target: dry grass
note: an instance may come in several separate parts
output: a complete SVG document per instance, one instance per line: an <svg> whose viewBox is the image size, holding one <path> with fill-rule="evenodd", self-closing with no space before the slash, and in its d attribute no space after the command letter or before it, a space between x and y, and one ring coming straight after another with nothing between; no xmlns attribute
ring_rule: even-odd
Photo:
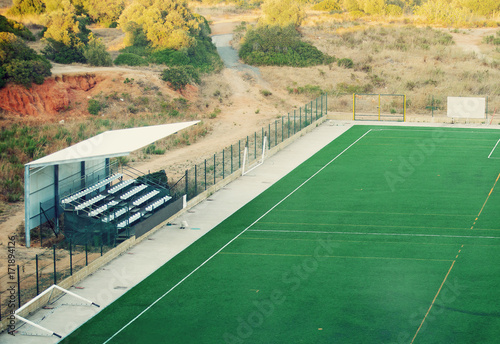
<svg viewBox="0 0 500 344"><path fill-rule="evenodd" d="M308 85L316 85L331 94L345 93L386 93L406 94L408 98L408 112L412 114L426 114L433 95L436 102L444 105L448 96L488 96L490 112L500 108L500 70L497 56L491 53L494 49L485 50L484 57L471 52L466 52L460 47L454 45L448 32L427 27L422 28L410 26L339 22L334 16L330 21L323 20L319 23L303 28L304 37L322 51L338 58L351 58L355 67L349 70L336 65L313 67L300 69L267 67L262 69L266 79L272 81L274 88L293 88ZM348 101L337 105L337 111L351 111L351 105ZM446 111L443 105L441 111Z"/></svg>

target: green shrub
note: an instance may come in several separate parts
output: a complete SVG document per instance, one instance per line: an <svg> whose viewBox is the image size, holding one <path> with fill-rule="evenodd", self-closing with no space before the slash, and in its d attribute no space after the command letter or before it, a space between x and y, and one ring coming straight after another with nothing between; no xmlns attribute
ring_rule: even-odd
<svg viewBox="0 0 500 344"><path fill-rule="evenodd" d="M44 1L40 0L15 0L12 7L6 12L11 15L20 16L28 14L41 14L45 12L45 5Z"/></svg>
<svg viewBox="0 0 500 344"><path fill-rule="evenodd" d="M51 65L45 58L39 55L32 49L27 46L22 39L16 36L12 33L0 32L0 87L4 86L7 82L12 82L24 85L29 88L32 82L39 84L43 83L44 78L51 75Z"/></svg>
<svg viewBox="0 0 500 344"><path fill-rule="evenodd" d="M270 25L282 27L292 26L295 27L299 27L306 16L306 14L301 1L291 0L266 0L261 7L263 15L259 20L259 24L264 25Z"/></svg>
<svg viewBox="0 0 500 344"><path fill-rule="evenodd" d="M267 90L261 90L260 92L263 96L267 97L273 94L271 93L273 92L271 92Z"/></svg>
<svg viewBox="0 0 500 344"><path fill-rule="evenodd" d="M342 10L341 6L339 4L336 0L323 0L312 7L313 10L321 11L336 12L341 12Z"/></svg>
<svg viewBox="0 0 500 344"><path fill-rule="evenodd" d="M46 39L47 44L43 50L42 49L42 54L48 59L57 63L65 64L69 64L75 62L85 63L86 59L83 53L83 48L78 46L70 46L63 43L55 40L51 38Z"/></svg>
<svg viewBox="0 0 500 344"><path fill-rule="evenodd" d="M292 25L285 28L276 26L261 26L247 31L244 42L239 51L239 55L245 63L253 65L266 65L289 66L303 67L321 64L327 64L333 62L334 58L324 54L315 47L300 40L300 35Z"/></svg>
<svg viewBox="0 0 500 344"><path fill-rule="evenodd" d="M90 65L97 66L112 66L112 60L110 54L106 50L105 46L101 40L97 38L91 33L90 35L88 44L84 47L83 52L85 58Z"/></svg>
<svg viewBox="0 0 500 344"><path fill-rule="evenodd" d="M32 83L41 84L44 82L44 78L51 75L51 66L49 62L43 59L39 59L37 60L13 60L8 64L5 65L5 68L8 81L23 85L28 88L30 87Z"/></svg>
<svg viewBox="0 0 500 344"><path fill-rule="evenodd" d="M364 93L369 93L373 90L373 86L370 84L361 85L359 84L348 84L344 82L340 82L342 83L337 84L336 91L339 93L344 93L351 94L355 93L359 94Z"/></svg>
<svg viewBox="0 0 500 344"><path fill-rule="evenodd" d="M200 83L201 81L198 73L194 67L190 66L181 66L179 67L172 67L163 71L161 75L162 80L169 82L174 90L179 90L184 89L186 85L193 82L196 83Z"/></svg>
<svg viewBox="0 0 500 344"><path fill-rule="evenodd" d="M122 53L115 59L114 64L117 65L140 66L147 66L148 62L143 58L142 57L132 53Z"/></svg>
<svg viewBox="0 0 500 344"><path fill-rule="evenodd" d="M31 32L31 31L24 26L24 25L13 20L8 19L0 14L0 32L9 32L14 34L26 40L33 41L35 41L35 37Z"/></svg>
<svg viewBox="0 0 500 344"><path fill-rule="evenodd" d="M151 144L144 149L144 153L147 154L163 155L164 154L166 150L164 149L157 148L156 146L157 145Z"/></svg>
<svg viewBox="0 0 500 344"><path fill-rule="evenodd" d="M388 4L390 5L386 5L384 11L385 9L385 14L389 15L390 16L400 16L403 14L403 10L400 6L392 4Z"/></svg>
<svg viewBox="0 0 500 344"><path fill-rule="evenodd" d="M347 58L342 58L337 60L337 63L339 67L348 68L353 68L354 64L352 60L353 59Z"/></svg>
<svg viewBox="0 0 500 344"><path fill-rule="evenodd" d="M107 107L106 103L100 101L96 99L90 99L88 103L88 107L87 109L90 114L94 115L98 115L100 111L101 111Z"/></svg>
<svg viewBox="0 0 500 344"><path fill-rule="evenodd" d="M163 49L152 52L148 59L149 63L162 64L169 66L185 66L190 65L202 72L209 72L221 70L223 66L222 60L218 54L215 46L209 37L197 37L195 45L183 50Z"/></svg>

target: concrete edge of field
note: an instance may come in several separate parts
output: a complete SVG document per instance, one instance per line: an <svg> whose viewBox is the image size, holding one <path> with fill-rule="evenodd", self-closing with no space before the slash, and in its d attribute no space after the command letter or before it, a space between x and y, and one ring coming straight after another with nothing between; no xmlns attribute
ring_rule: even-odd
<svg viewBox="0 0 500 344"><path fill-rule="evenodd" d="M50 309L42 309L48 302L48 296L26 308L20 315L63 336L66 336L152 273L233 213L250 201L355 124L471 128L500 129L496 126L489 126L481 123L467 124L409 122L403 123L381 122L364 122L338 119L339 116L331 115L320 119L269 151L264 164L242 177L240 169L188 202L185 208L138 239L132 237L65 280L57 284L102 306L99 308L82 304L79 300L67 295L52 294ZM9 323L9 318L2 319L0 339L1 343L56 343L58 338L50 336L35 328L18 322L15 335L9 335L6 330ZM188 227L183 229L179 224L184 221L188 223ZM27 334L42 334L45 336L27 336ZM305 135L313 130L314 135Z"/></svg>

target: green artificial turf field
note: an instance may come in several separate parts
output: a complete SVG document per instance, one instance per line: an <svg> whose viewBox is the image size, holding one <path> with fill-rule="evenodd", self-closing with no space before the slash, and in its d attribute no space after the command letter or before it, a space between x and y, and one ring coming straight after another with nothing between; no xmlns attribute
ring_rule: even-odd
<svg viewBox="0 0 500 344"><path fill-rule="evenodd" d="M496 147L500 134L499 130L356 126L349 130L132 289L62 341L66 343L412 343L497 343L500 336L500 186L496 184L500 175L500 147Z"/></svg>

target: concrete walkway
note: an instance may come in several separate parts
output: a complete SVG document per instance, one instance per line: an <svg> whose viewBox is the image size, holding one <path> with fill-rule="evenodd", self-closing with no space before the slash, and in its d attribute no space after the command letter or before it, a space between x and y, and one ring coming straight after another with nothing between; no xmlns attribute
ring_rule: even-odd
<svg viewBox="0 0 500 344"><path fill-rule="evenodd" d="M244 176L237 179L199 204L178 217L172 225L164 227L105 266L69 290L100 305L101 308L83 305L81 301L71 296L65 295L49 306L53 309L41 309L29 317L29 320L65 337L97 313L122 295L229 216L257 196L352 126L350 122L327 121L265 161L264 164ZM4 333L0 334L0 343L21 343L25 344L36 343L58 343L58 337L49 336L40 330L28 325L23 325L18 328L15 336ZM180 228L181 221L186 221L188 225L184 230ZM30 336L26 334L40 334L45 336Z"/></svg>

